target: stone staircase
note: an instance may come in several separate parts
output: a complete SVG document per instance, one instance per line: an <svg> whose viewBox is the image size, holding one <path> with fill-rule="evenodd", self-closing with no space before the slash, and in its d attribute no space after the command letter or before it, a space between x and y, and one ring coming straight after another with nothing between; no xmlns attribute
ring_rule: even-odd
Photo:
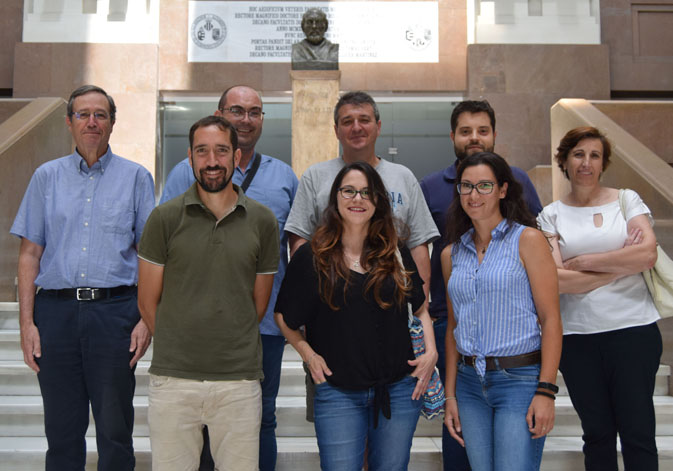
<svg viewBox="0 0 673 471"><path fill-rule="evenodd" d="M18 305L14 303L0 303L0 471L35 471L43 469L46 440L43 435L43 414L39 387L34 373L23 363L19 340L18 323ZM299 356L289 345L285 351L280 391L277 404L279 458L277 469L281 471L311 471L319 469L318 451L312 424L305 421L304 375ZM561 376L557 380L562 389L556 402L556 425L547 440L543 457L542 469L546 471L575 471L583 469L581 430L579 421L572 407ZM657 376L655 403L658 418L657 439L660 452L660 470L673 470L673 397L669 396L670 367L662 365ZM134 439L138 471L151 470L151 458L147 420L148 371L151 349L139 364L137 371L137 385L135 401L136 417ZM437 420L431 422L421 417L414 439L410 471L441 471L441 423ZM94 430L93 424L89 429L87 441L87 470L94 470L96 461Z"/></svg>

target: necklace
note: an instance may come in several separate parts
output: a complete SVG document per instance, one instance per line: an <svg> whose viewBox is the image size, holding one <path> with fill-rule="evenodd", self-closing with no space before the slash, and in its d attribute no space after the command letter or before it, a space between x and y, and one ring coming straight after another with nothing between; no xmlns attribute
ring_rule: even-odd
<svg viewBox="0 0 673 471"><path fill-rule="evenodd" d="M490 240L480 249L476 239L476 237L475 236L474 241L476 251L481 253L482 255L485 254L487 249L490 244Z"/></svg>
<svg viewBox="0 0 673 471"><path fill-rule="evenodd" d="M344 250L344 255L348 260L350 262L353 269L357 270L361 269L361 266L359 262L359 257L356 258L352 257L350 257Z"/></svg>

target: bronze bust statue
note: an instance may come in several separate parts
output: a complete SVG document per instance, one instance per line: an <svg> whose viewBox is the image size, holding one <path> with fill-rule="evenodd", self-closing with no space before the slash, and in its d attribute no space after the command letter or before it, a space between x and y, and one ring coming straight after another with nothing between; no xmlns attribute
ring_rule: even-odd
<svg viewBox="0 0 673 471"><path fill-rule="evenodd" d="M338 55L339 45L331 42L324 37L325 33L328 28L328 21L326 15L322 10L315 8L311 8L305 12L302 18L301 26L306 38L299 42L292 45L292 52L291 56L292 66L292 70L338 70Z"/></svg>

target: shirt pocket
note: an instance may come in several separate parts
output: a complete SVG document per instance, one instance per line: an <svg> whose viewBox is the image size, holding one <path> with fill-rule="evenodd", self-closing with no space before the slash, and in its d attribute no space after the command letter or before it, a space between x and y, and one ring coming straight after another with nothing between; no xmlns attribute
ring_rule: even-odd
<svg viewBox="0 0 673 471"><path fill-rule="evenodd" d="M102 207L103 212L102 216L101 227L105 233L115 234L132 235L134 228L134 210L125 206L118 201L110 200L108 201L104 201Z"/></svg>

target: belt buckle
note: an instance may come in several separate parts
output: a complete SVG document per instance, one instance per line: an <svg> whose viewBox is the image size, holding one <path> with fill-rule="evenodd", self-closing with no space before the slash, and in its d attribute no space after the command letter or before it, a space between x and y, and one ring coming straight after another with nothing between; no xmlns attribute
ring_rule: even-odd
<svg viewBox="0 0 673 471"><path fill-rule="evenodd" d="M95 299L95 296L94 289L90 288L77 288L76 291L76 299L79 301L90 301Z"/></svg>

